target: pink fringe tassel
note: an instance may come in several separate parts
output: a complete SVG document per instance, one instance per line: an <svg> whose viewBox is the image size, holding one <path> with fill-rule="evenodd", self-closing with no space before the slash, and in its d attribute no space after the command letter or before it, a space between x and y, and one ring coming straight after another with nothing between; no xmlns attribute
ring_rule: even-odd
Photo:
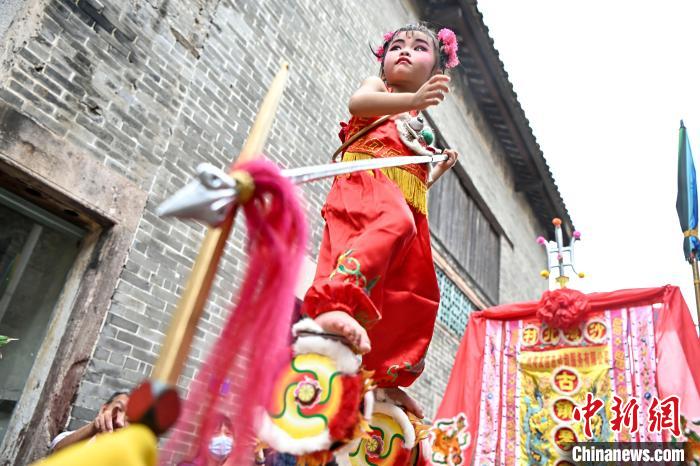
<svg viewBox="0 0 700 466"><path fill-rule="evenodd" d="M234 433L234 449L226 464L251 464L253 456L253 441L261 408L268 404L276 371L289 359L289 344L291 321L294 309L294 290L306 245L307 229L304 214L296 195L296 188L279 171L273 163L262 159L237 165L236 169L247 171L255 181L254 198L241 207L246 218L249 262L238 300L220 336L211 349L207 359L193 381L174 432L164 449L168 453L176 452L197 464L203 464L210 438L221 423L222 415L230 420ZM162 455L164 460L171 455Z"/></svg>

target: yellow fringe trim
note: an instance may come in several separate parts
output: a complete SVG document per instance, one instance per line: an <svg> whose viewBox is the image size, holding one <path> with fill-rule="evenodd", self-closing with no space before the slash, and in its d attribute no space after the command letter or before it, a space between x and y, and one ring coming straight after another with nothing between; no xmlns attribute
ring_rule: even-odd
<svg viewBox="0 0 700 466"><path fill-rule="evenodd" d="M416 436L416 443L418 443L425 439L429 437L430 432L432 425L424 424L423 421L413 414L414 413L407 412L406 413L409 419L415 430Z"/></svg>
<svg viewBox="0 0 700 466"><path fill-rule="evenodd" d="M407 202L422 214L427 215L427 188L424 182L413 174L399 167L390 167L381 169L385 176L395 183L402 192ZM344 162L370 159L375 158L368 154L351 152L346 152L343 157Z"/></svg>

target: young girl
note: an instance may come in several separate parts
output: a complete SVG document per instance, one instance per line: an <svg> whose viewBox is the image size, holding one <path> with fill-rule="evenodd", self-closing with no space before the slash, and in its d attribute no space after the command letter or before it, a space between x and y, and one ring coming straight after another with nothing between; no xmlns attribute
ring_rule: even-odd
<svg viewBox="0 0 700 466"><path fill-rule="evenodd" d="M456 163L458 153L447 149L448 160L437 164L431 171L426 164L361 172L335 178L322 212L326 225L321 245L315 279L304 300L301 312L313 318L325 331L342 335L363 355L364 368L374 371L374 379L390 398L418 416L423 416L420 406L397 387L410 385L423 370L425 355L432 336L439 300L439 292L432 260L427 215L427 188ZM437 34L422 25L408 25L385 35L383 45L375 53L381 64L380 77L367 78L349 100L350 122L341 133L341 139L345 139L343 161L429 153L432 134L423 125L418 112L441 102L449 90L444 70L458 64L456 39L452 31L444 29Z"/></svg>

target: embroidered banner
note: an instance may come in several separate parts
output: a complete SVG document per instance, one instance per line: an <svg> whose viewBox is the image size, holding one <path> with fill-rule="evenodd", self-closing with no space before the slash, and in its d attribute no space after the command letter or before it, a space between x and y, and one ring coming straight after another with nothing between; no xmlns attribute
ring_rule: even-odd
<svg viewBox="0 0 700 466"><path fill-rule="evenodd" d="M588 294L590 309L578 325L566 330L549 327L537 318L537 302L501 306L472 314L432 431L433 446L432 465L566 465L572 441L616 442L672 440L673 436L683 440L693 426L691 420L700 419L700 344L687 308L677 288L668 287Z"/></svg>

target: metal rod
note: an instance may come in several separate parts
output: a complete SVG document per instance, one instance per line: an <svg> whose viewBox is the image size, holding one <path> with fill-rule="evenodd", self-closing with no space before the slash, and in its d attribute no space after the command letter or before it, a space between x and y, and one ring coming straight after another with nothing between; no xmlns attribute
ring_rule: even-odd
<svg viewBox="0 0 700 466"><path fill-rule="evenodd" d="M235 209L219 227L208 229L184 291L177 306L160 354L153 371L152 380L172 385L176 384L190 348L196 326L208 297L228 236L232 230L235 213ZM266 96L263 101L238 160L247 161L261 153L269 134L278 107L281 99L288 74L288 64L284 63L275 77Z"/></svg>
<svg viewBox="0 0 700 466"><path fill-rule="evenodd" d="M693 272L694 286L695 290L696 306L697 324L699 335L700 333L700 275L698 271L698 262L697 257L693 254L691 257L691 264Z"/></svg>
<svg viewBox="0 0 700 466"><path fill-rule="evenodd" d="M559 271L559 277L565 276L565 273L563 263L563 235L561 225L556 223L555 228L555 239L557 246L557 263ZM562 284L563 279L558 281L561 288L565 287L566 283Z"/></svg>

